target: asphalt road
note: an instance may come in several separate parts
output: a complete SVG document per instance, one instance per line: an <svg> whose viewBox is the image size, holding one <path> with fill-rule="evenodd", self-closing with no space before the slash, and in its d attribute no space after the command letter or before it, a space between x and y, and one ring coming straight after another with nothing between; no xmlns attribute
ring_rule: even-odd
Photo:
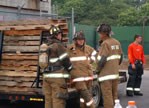
<svg viewBox="0 0 149 108"><path fill-rule="evenodd" d="M142 91L144 95L142 96L127 97L125 91L126 87L126 83L120 84L119 87L119 96L120 102L123 107L124 108L126 108L128 101L132 100L136 101L137 107L138 108L149 108L149 71L145 71L144 76L143 74L143 79L142 83L141 90ZM28 103L20 102L8 104L8 102L3 102L5 101L1 102L0 103L0 108L43 108L43 103ZM73 107L76 106L72 104L74 103L71 103L71 107L69 108L79 108L77 107ZM100 107L98 108L102 108L104 107Z"/></svg>
<svg viewBox="0 0 149 108"><path fill-rule="evenodd" d="M136 101L137 107L138 108L149 108L149 71L145 71L143 77L141 88L141 92L143 93L143 96L139 96L127 97L126 94L126 90L125 92L126 87L126 83L122 84L119 85L119 98L121 102L121 106L122 104L123 108L126 108L128 101L132 100Z"/></svg>

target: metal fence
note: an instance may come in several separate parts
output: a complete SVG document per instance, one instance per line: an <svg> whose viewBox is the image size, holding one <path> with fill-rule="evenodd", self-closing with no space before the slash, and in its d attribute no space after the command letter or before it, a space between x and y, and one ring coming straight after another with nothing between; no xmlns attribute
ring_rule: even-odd
<svg viewBox="0 0 149 108"><path fill-rule="evenodd" d="M144 40L143 43L145 54L148 55L149 53L149 26L145 26L144 33L143 32L143 27L139 26L128 27L128 26L126 27L112 27L112 29L114 33L113 37L119 40L121 43L124 54L127 55L127 51L128 45L132 42L133 42L134 35L136 34L140 34L140 35L144 34L143 38L144 36ZM94 26L83 25L75 24L76 28L76 31L83 30L87 39L86 38L87 42L86 40L87 44L88 44L93 47L97 49L98 48L98 44L99 36L97 32L96 31L96 27ZM70 39L74 36L71 36L71 25L70 27L70 31L69 35Z"/></svg>

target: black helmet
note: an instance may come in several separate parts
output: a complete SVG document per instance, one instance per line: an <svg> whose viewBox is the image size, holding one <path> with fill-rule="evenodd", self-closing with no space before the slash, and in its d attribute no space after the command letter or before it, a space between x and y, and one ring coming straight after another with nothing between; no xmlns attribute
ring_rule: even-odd
<svg viewBox="0 0 149 108"><path fill-rule="evenodd" d="M97 27L97 32L102 33L106 33L109 37L111 34L111 28L109 24L102 24Z"/></svg>
<svg viewBox="0 0 149 108"><path fill-rule="evenodd" d="M54 37L58 35L60 33L63 35L62 29L58 26L55 26L53 24L49 30L50 36Z"/></svg>
<svg viewBox="0 0 149 108"><path fill-rule="evenodd" d="M82 39L86 40L85 39L85 37L83 31L78 31L80 32L76 32L74 36L73 40Z"/></svg>

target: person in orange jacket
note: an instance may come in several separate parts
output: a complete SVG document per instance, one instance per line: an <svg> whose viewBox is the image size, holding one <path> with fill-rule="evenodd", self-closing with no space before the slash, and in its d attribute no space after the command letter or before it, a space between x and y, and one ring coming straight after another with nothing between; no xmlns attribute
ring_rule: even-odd
<svg viewBox="0 0 149 108"><path fill-rule="evenodd" d="M128 57L130 64L128 67L128 69L129 79L127 83L126 94L128 96L139 95L137 96L142 96L144 95L140 92L140 88L142 79L143 72L145 61L143 46L139 44L142 42L142 37L139 35L135 35L134 38L134 42L129 45L128 50Z"/></svg>

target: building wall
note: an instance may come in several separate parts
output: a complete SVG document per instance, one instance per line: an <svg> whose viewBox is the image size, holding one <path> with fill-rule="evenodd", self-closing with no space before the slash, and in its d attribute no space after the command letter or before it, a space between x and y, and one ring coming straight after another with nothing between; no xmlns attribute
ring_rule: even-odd
<svg viewBox="0 0 149 108"><path fill-rule="evenodd" d="M51 14L51 0L43 0L43 2L40 0L0 0L0 21L7 21L11 20L24 19L33 19L33 18L37 19L41 18L42 15L42 19L44 17L43 13L47 13L49 14L45 17L52 17L50 16Z"/></svg>
<svg viewBox="0 0 149 108"><path fill-rule="evenodd" d="M34 9L38 9L39 10L40 8L40 4L41 0L0 0L0 5L5 6L9 6L14 7L23 6L23 8ZM47 11L51 10L51 0L42 0L45 1L43 5L45 5L42 7L50 7L48 8L49 10Z"/></svg>

